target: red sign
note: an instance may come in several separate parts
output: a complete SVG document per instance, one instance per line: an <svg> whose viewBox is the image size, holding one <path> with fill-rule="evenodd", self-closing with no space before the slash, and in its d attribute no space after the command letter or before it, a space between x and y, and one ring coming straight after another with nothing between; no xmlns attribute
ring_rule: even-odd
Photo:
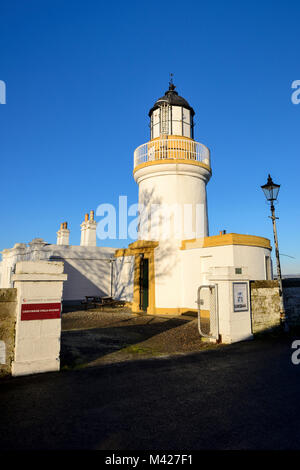
<svg viewBox="0 0 300 470"><path fill-rule="evenodd" d="M21 321L32 320L56 319L60 318L61 308L61 303L38 303L34 304L22 304L21 309Z"/></svg>

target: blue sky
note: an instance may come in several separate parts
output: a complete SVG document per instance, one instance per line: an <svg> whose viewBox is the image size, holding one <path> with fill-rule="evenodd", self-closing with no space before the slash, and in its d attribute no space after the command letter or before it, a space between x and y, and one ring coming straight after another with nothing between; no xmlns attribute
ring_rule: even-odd
<svg viewBox="0 0 300 470"><path fill-rule="evenodd" d="M117 204L119 195L127 195L129 204L137 202L137 187L132 175L134 149L149 140L148 112L157 98L168 88L169 72L173 73L178 92L188 100L195 110L195 139L210 147L213 175L208 185L208 200L210 235L218 234L220 230L264 236L273 239L269 210L260 187L266 182L268 173L281 185L277 206L279 245L281 257L283 273L300 273L300 214L298 193L300 166L300 106L291 102L292 82L300 78L300 35L299 31L300 5L299 1L176 1L127 2L34 0L20 1L13 0L0 2L0 77L7 85L7 105L0 105L1 212L0 249L11 247L18 242L28 242L35 237L41 237L50 243L55 243L60 222L68 221L71 232L70 243L80 244L80 225L85 213L103 203ZM128 242L107 240L102 243L107 246L126 246Z"/></svg>

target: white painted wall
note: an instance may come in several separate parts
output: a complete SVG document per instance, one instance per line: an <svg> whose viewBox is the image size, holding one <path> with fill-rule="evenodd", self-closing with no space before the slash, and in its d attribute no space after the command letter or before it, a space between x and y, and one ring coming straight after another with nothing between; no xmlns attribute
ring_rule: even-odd
<svg viewBox="0 0 300 470"><path fill-rule="evenodd" d="M260 247L236 245L227 245L225 246L206 248L197 248L180 251L182 271L182 283L185 287L182 291L182 307L195 308L195 302L197 294L197 290L199 286L209 284L211 272L211 268L216 267L221 267L230 266L234 268L242 268L242 273L247 272L249 280L262 280L266 279L265 262L265 256L270 256L270 250Z"/></svg>
<svg viewBox="0 0 300 470"><path fill-rule="evenodd" d="M46 244L42 239L36 239L27 246L24 244L17 244L13 249L3 251L3 270L4 274L1 283L1 287L12 287L11 276L18 261L33 260L41 260L64 261L64 272L68 274L68 281L64 283L63 296L63 301L80 301L87 295L93 295L97 296L110 295L111 291L111 268L109 260L114 257L116 248L102 247L69 246Z"/></svg>
<svg viewBox="0 0 300 470"><path fill-rule="evenodd" d="M127 256L123 257L116 257L113 267L113 296L115 299L122 300L128 302L133 302L134 273L134 256Z"/></svg>
<svg viewBox="0 0 300 470"><path fill-rule="evenodd" d="M161 241L159 245L154 252L155 280L155 302L157 308L176 308L180 307L181 293L185 286L181 284L181 267L180 258L179 243L173 240L168 240L164 241Z"/></svg>
<svg viewBox="0 0 300 470"><path fill-rule="evenodd" d="M178 244L171 240L167 241L161 241L159 247L155 249L155 286L156 308L181 308L196 309L197 290L200 285L210 285L211 269L215 267L230 267L235 270L235 268L242 268L242 273L247 273L248 279L253 280L260 280L266 279L265 264L264 265L265 256L270 255L270 250L264 248L236 245L229 245L217 247L205 248L197 248L185 250L180 250Z"/></svg>
<svg viewBox="0 0 300 470"><path fill-rule="evenodd" d="M152 205L157 205L161 207L153 211L158 215L165 205L173 206L177 205L182 216L182 221L178 235L173 229L169 233L169 219L164 219L159 215L154 225L158 229L158 233L147 233L148 227L143 223L141 223L139 239L150 240L162 240L166 238L184 239L208 236L208 223L207 208L206 185L210 177L210 172L200 166L181 163L173 163L169 164L159 164L147 166L139 169L135 172L134 177L139 186L139 203L142 204L150 211ZM191 213L191 224L184 224L184 213L188 215L187 205L190 205ZM198 224L196 220L197 211L199 211Z"/></svg>

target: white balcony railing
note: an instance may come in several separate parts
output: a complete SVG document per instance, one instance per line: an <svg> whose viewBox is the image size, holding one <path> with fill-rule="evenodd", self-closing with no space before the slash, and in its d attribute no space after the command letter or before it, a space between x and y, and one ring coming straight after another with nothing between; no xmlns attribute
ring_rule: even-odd
<svg viewBox="0 0 300 470"><path fill-rule="evenodd" d="M185 160L201 162L210 167L210 153L208 148L204 145L193 140L181 139L158 139L146 143L138 147L134 153L134 168L143 163L164 159L181 160Z"/></svg>

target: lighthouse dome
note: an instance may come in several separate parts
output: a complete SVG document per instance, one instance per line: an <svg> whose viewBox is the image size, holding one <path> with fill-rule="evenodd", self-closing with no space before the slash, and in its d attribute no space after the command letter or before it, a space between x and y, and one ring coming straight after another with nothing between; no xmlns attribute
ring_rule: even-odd
<svg viewBox="0 0 300 470"><path fill-rule="evenodd" d="M185 99L179 95L177 91L175 91L176 86L172 83L171 82L169 88L165 93L165 95L158 99L157 100L154 105L150 110L149 113L150 118L152 116L151 115L154 110L159 108L163 103L167 103L168 105L179 106L187 109L191 111L193 117L195 113L193 109Z"/></svg>

